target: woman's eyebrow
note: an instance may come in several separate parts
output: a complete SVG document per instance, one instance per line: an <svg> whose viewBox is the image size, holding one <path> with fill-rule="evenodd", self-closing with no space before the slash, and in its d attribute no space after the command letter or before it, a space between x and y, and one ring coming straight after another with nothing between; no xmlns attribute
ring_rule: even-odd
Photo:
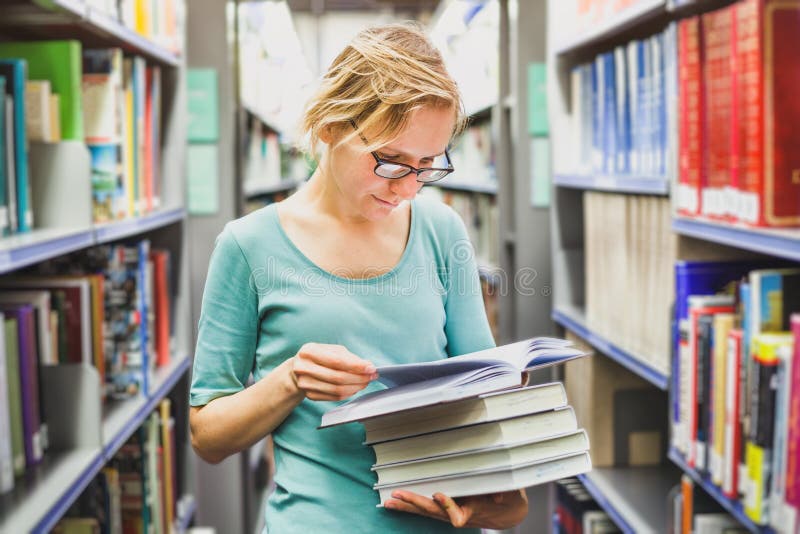
<svg viewBox="0 0 800 534"><path fill-rule="evenodd" d="M400 156L413 157L413 155L401 150L397 149L387 146L378 151L385 154L396 154ZM425 156L419 159L433 159L444 154L446 150L443 150L437 154L429 156Z"/></svg>

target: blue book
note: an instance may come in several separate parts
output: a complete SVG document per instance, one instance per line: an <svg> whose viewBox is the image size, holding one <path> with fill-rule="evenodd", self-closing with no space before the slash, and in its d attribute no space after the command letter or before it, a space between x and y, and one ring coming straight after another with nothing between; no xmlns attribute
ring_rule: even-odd
<svg viewBox="0 0 800 534"><path fill-rule="evenodd" d="M602 55L603 71L603 95L604 99L603 110L603 151L604 155L603 164L603 172L610 175L615 173L617 153L617 107L615 87L616 81L615 61L613 52L609 52Z"/></svg>
<svg viewBox="0 0 800 534"><path fill-rule="evenodd" d="M625 47L621 46L615 49L614 54L615 61L616 83L615 89L616 97L617 145L617 157L615 170L617 174L626 174L630 172L629 158L630 146L630 121L629 106L628 83L628 72Z"/></svg>
<svg viewBox="0 0 800 534"><path fill-rule="evenodd" d="M675 263L675 296L674 317L672 325L673 348L672 371L671 379L673 392L677 392L679 388L679 362L680 322L689 318L689 308L688 301L690 295L713 295L722 291L729 283L742 279L752 270L764 267L765 262L745 261L718 262L702 261L681 261ZM673 422L679 422L679 409L677 395L673 395Z"/></svg>
<svg viewBox="0 0 800 534"><path fill-rule="evenodd" d="M665 175L665 159L666 137L667 126L666 119L665 85L664 38L664 34L658 34L652 38L653 44L653 70L654 80L653 84L654 118L653 138L654 160L655 173L659 176Z"/></svg>
<svg viewBox="0 0 800 534"><path fill-rule="evenodd" d="M591 64L591 83L592 105L592 167L594 171L601 171L603 166L603 156L602 133L601 129L603 113L602 84L599 79L602 75L602 66L599 58Z"/></svg>
<svg viewBox="0 0 800 534"><path fill-rule="evenodd" d="M15 182L16 190L17 231L26 232L31 229L32 221L32 212L30 204L29 190L28 147L25 117L25 88L27 77L27 64L25 60L11 59L2 59L0 63L0 74L6 77L6 92L13 98L14 165L16 176Z"/></svg>
<svg viewBox="0 0 800 534"><path fill-rule="evenodd" d="M648 63L646 49L646 41L642 40L637 42L637 105L636 115L637 131L637 150L638 172L641 174L646 174L650 171L647 160L647 154L648 148L647 139L649 130L648 119L648 107L649 105L647 100L649 96L647 70Z"/></svg>
<svg viewBox="0 0 800 534"><path fill-rule="evenodd" d="M150 311L150 295L148 277L148 264L150 245L149 240L142 240L135 246L138 250L138 267L137 278L139 305L141 354L142 360L141 364L142 370L142 386L143 392L146 397L150 395L150 381L151 367L149 347L150 343L149 330L149 320L148 315Z"/></svg>

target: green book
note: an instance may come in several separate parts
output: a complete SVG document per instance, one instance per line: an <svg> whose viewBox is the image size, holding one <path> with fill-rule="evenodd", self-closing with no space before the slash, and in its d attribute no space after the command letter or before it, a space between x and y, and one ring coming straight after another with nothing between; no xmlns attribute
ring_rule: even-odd
<svg viewBox="0 0 800 534"><path fill-rule="evenodd" d="M5 332L6 368L8 384L8 403L11 427L12 449L12 455L15 475L20 476L24 474L25 466L25 454L22 415L22 396L19 369L19 353L17 319L5 318Z"/></svg>
<svg viewBox="0 0 800 534"><path fill-rule="evenodd" d="M82 51L80 42L73 40L54 40L50 41L10 42L0 43L0 58L14 58L25 59L28 64L28 80L47 80L51 82L52 92L59 95L60 103L60 116L62 139L84 141L83 119L81 99L82 73Z"/></svg>

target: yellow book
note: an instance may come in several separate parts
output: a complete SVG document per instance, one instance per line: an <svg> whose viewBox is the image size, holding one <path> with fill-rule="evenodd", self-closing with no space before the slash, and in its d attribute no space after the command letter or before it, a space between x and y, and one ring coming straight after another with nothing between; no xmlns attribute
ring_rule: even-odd
<svg viewBox="0 0 800 534"><path fill-rule="evenodd" d="M56 143L61 141L60 107L60 99L59 94L51 93L49 97L50 101L49 109L50 117L49 124L50 122L50 142Z"/></svg>
<svg viewBox="0 0 800 534"><path fill-rule="evenodd" d="M168 528L173 524L175 517L174 503L175 499L173 493L174 484L173 477L173 464L175 460L172 455L173 450L172 445L172 435L170 430L173 423L170 413L170 407L171 401L168 399L163 399L160 404L162 439L163 469L164 470L163 483L163 489L164 501L163 512Z"/></svg>
<svg viewBox="0 0 800 534"><path fill-rule="evenodd" d="M711 451L710 470L713 482L721 486L723 481L724 467L725 437L726 375L728 348L728 334L733 327L734 315L729 313L721 313L714 316L713 327L713 390L712 394L713 418L713 446Z"/></svg>
<svg viewBox="0 0 800 534"><path fill-rule="evenodd" d="M125 192L127 199L127 216L130 217L137 215L134 195L135 187L134 182L136 178L134 162L135 154L133 99L133 91L131 86L126 86L124 92L125 115L124 136L124 151L125 179Z"/></svg>

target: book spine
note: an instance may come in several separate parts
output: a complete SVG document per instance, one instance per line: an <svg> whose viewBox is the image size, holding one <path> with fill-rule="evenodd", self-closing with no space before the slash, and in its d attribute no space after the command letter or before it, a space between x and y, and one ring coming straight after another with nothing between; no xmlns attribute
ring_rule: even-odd
<svg viewBox="0 0 800 534"><path fill-rule="evenodd" d="M732 329L728 335L728 352L726 362L725 390L724 459L722 489L726 496L734 500L737 496L739 461L741 444L739 428L740 378L741 363L740 358L740 352L742 348L742 329Z"/></svg>
<svg viewBox="0 0 800 534"><path fill-rule="evenodd" d="M763 127L764 123L764 64L762 60L762 42L761 38L763 19L758 4L760 0L743 0L735 5L737 38L735 62L737 73L735 91L739 121L735 124L737 148L736 153L737 161L739 193L737 217L740 221L754 225L762 224L764 220L762 195L764 179Z"/></svg>
<svg viewBox="0 0 800 534"><path fill-rule="evenodd" d="M705 148L706 182L702 191L702 214L713 219L724 219L725 207L725 190L729 186L731 123L732 100L731 95L731 33L734 12L732 8L724 8L713 12L702 15L704 47L704 82L707 107L704 128L707 138L707 144Z"/></svg>
<svg viewBox="0 0 800 534"><path fill-rule="evenodd" d="M615 73L616 115L617 128L616 161L615 172L618 174L626 174L630 171L628 159L630 136L630 118L628 112L629 108L628 103L626 53L624 47L620 46L614 50Z"/></svg>
<svg viewBox="0 0 800 534"><path fill-rule="evenodd" d="M4 402L0 403L0 494L13 490L14 484L14 462L12 440L12 430L11 426L9 377L6 360L7 354L5 349L4 328L0 328L0 397ZM4 315L0 312L0 326L5 324Z"/></svg>
<svg viewBox="0 0 800 534"><path fill-rule="evenodd" d="M679 181L677 195L677 208L680 214L691 216L699 214L701 210L702 166L702 159L704 139L702 126L703 108L701 22L699 16L681 20L678 27L679 35L678 43L679 49L679 104L680 108L679 123Z"/></svg>
<svg viewBox="0 0 800 534"><path fill-rule="evenodd" d="M592 102L592 169L596 172L602 172L603 164L603 146L602 131L604 102L603 101L603 70L601 58L599 57L592 63L591 72Z"/></svg>
<svg viewBox="0 0 800 534"><path fill-rule="evenodd" d="M800 47L800 36L796 22L800 13L800 3L763 0L757 4L763 21L764 107L764 188L762 196L764 204L764 224L771 226L800 226L800 152L796 149L800 142L800 131L791 125L800 122L800 104L797 99L790 97L787 91L800 85L800 71L797 52Z"/></svg>
<svg viewBox="0 0 800 534"><path fill-rule="evenodd" d="M738 428L739 456L734 460L738 462L738 470L737 477L738 483L736 489L739 495L745 496L748 485L748 480L746 472L746 449L745 445L749 429L750 402L749 401L751 365L752 360L751 355L752 310L751 287L750 283L742 283L739 288L740 296L742 331L742 346L740 352L740 367L739 374L740 378L739 389L739 421Z"/></svg>
<svg viewBox="0 0 800 534"><path fill-rule="evenodd" d="M603 115L603 145L604 149L603 170L606 174L613 175L616 169L617 139L618 126L617 121L616 83L615 58L613 52L609 52L602 55L604 83L603 96L604 94Z"/></svg>
<svg viewBox="0 0 800 534"><path fill-rule="evenodd" d="M791 391L788 418L786 478L786 501L789 507L800 509L800 314L792 314L791 319L791 326L794 342L794 351L791 368L790 391Z"/></svg>
<svg viewBox="0 0 800 534"><path fill-rule="evenodd" d="M727 386L726 376L728 371L727 366L727 361L729 354L729 334L733 324L733 314L718 314L715 318L713 328L713 359L712 392L713 396L712 421L713 448L710 455L711 459L711 466L712 481L719 486L723 485L724 471L725 443L726 400Z"/></svg>
<svg viewBox="0 0 800 534"><path fill-rule="evenodd" d="M23 429L25 436L25 451L26 465L30 467L38 464L42 458L42 446L40 428L41 424L40 415L38 377L38 360L35 349L35 333L33 323L32 312L29 307L27 312L23 311L19 315L18 326L19 332L20 383L22 396Z"/></svg>

